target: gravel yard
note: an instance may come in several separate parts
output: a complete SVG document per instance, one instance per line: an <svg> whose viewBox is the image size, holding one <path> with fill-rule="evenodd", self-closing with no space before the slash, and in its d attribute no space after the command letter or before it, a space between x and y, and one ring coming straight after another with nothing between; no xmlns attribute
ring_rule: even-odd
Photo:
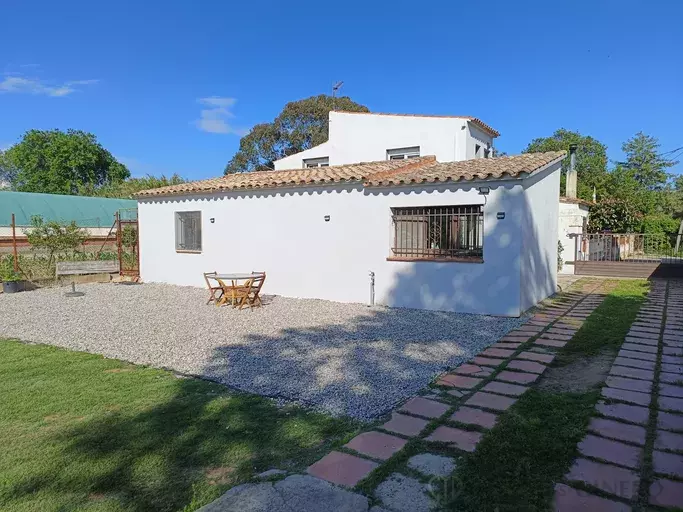
<svg viewBox="0 0 683 512"><path fill-rule="evenodd" d="M134 285L91 284L79 286L85 297L65 298L66 288L51 288L15 294L0 294L0 337L9 337L95 353L136 363L172 369L182 373L202 376L241 390L312 406L337 415L348 415L365 420L378 416L421 389L446 368L465 361L525 320L380 307L278 297L268 298L264 307L252 311L206 306L207 293L204 289L153 284Z"/></svg>

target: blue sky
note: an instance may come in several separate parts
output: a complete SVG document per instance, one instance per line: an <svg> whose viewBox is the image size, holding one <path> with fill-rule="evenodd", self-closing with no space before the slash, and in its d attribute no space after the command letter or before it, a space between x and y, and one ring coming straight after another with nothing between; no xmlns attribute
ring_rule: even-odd
<svg viewBox="0 0 683 512"><path fill-rule="evenodd" d="M163 2L6 2L2 9L3 27L0 54L0 148L13 144L26 129L72 128L95 132L101 143L138 175L176 172L193 179L219 175L238 147L240 134L256 123L273 120L286 102L329 91L336 80L344 80L343 93L377 112L474 115L502 132L495 145L511 154L520 152L530 140L563 127L594 136L607 145L610 158L619 160L621 143L640 130L659 138L663 152L683 146L683 2L620 0L437 2L378 1L314 2L179 2L170 0Z"/></svg>

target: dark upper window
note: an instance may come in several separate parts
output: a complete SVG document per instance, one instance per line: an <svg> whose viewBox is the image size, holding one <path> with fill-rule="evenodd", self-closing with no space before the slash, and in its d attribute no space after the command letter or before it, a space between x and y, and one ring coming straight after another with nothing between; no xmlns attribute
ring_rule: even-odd
<svg viewBox="0 0 683 512"><path fill-rule="evenodd" d="M325 167L329 166L329 157L321 157L317 158L303 159L303 168L310 168Z"/></svg>
<svg viewBox="0 0 683 512"><path fill-rule="evenodd" d="M392 208L394 239L392 250L392 257L402 259L479 259L483 258L483 211L481 205L461 206L409 207Z"/></svg>

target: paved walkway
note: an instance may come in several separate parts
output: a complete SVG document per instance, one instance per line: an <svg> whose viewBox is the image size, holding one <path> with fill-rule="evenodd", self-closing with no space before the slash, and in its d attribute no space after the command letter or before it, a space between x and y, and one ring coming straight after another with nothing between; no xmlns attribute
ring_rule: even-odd
<svg viewBox="0 0 683 512"><path fill-rule="evenodd" d="M468 362L441 376L424 395L413 397L395 410L387 422L370 431L361 433L341 448L329 453L308 468L308 476L293 475L279 483L247 484L231 490L220 500L208 506L206 512L278 510L323 510L331 506L333 510L414 512L427 511L435 506L433 487L428 482L449 476L455 468L455 456L463 452L473 452L484 434L496 424L500 415L513 405L523 393L532 387L555 357L555 351L569 342L585 320L602 302L609 283L588 279L563 296L561 300L542 309L526 324L511 332ZM344 490L354 488L365 479L383 471L389 474L371 492L382 505L371 508L366 496ZM308 487L321 496L308 495L299 508L291 508L292 502L283 501L281 488L290 489L292 485ZM427 449L408 458L406 464L395 465L401 470L392 472L386 461L396 461L410 440L419 440ZM609 379L624 378L615 374ZM564 487L558 486L558 496ZM298 497L306 495L296 491Z"/></svg>
<svg viewBox="0 0 683 512"><path fill-rule="evenodd" d="M644 510L653 505L664 508L683 507L683 390L683 282L654 281L647 302L643 305L614 362L602 392L603 398L596 407L596 415L591 421L588 434L579 444L579 456L565 477L565 482L556 485L555 506L556 511L629 511L634 508Z"/></svg>

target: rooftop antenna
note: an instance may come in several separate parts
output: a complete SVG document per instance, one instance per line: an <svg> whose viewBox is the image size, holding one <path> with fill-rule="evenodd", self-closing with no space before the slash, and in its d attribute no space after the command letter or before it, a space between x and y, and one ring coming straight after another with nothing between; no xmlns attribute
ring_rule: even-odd
<svg viewBox="0 0 683 512"><path fill-rule="evenodd" d="M343 85L344 81L338 81L338 82L334 84L332 88L333 106L333 111L336 111L336 100L337 94L339 90Z"/></svg>

